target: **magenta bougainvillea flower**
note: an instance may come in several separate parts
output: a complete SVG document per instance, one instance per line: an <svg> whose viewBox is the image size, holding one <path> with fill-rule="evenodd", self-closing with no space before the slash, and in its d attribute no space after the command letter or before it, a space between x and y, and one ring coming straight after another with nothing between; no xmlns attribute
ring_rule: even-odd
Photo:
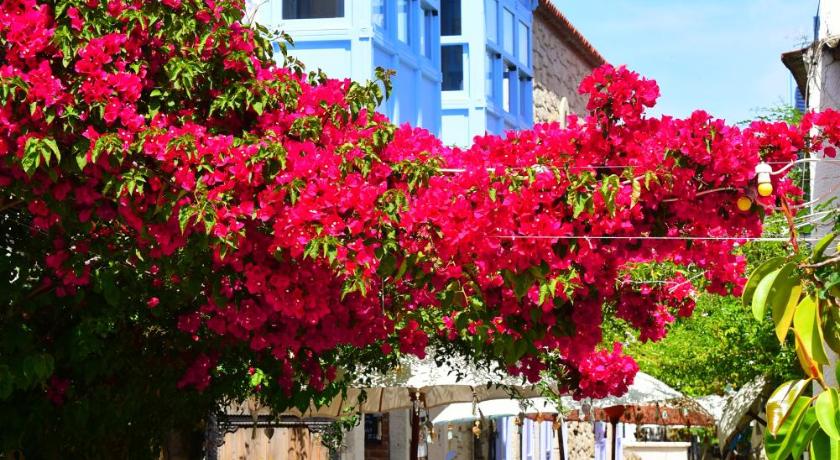
<svg viewBox="0 0 840 460"><path fill-rule="evenodd" d="M543 123L530 130L477 138L470 149L449 148L424 129L394 126L376 110L384 83L366 85L305 74L294 64L276 65L264 35L238 22L239 1L64 1L58 9L36 0L4 0L0 6L0 190L26 202L33 237L49 239L52 249L41 256L47 269L41 285L65 299L89 289L106 290L116 277L124 288L122 302L135 302L157 327L185 337L184 355L165 364L184 368L180 386L206 389L218 374L237 370L221 364L231 353L248 353L240 372L257 365L283 391L323 390L357 359L386 360L396 352L423 356L430 347L462 352L535 381L547 373L575 395L599 397L624 392L639 368L618 344L604 343L602 328L606 316L622 319L645 340L661 340L676 315L690 315L694 290L738 294L743 284L744 260L733 251L740 239L760 236L763 212L797 201L802 192L784 176L773 176L774 193L743 213L733 203L752 189L756 164L785 164L804 152L820 150L840 141L840 114L807 114L800 125L758 122L741 129L698 110L686 119L646 116L660 92L656 84L623 67L602 66L583 81L579 90L589 98L586 114L570 118L568 127ZM49 398L63 402L68 382L58 377L51 382ZM638 280L644 267L661 267L660 285Z"/></svg>

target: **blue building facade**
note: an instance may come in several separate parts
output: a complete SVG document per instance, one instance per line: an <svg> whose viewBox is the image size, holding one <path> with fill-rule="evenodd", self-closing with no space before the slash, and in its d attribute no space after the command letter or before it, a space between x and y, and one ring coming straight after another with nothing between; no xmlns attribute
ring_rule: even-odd
<svg viewBox="0 0 840 460"><path fill-rule="evenodd" d="M470 144L473 136L486 133L498 134L506 131L532 127L533 121L532 23L533 13L538 0L441 0L441 10L442 109L443 127L441 133L442 139L449 144L466 146ZM451 24L447 24L449 17L453 17Z"/></svg>
<svg viewBox="0 0 840 460"><path fill-rule="evenodd" d="M394 91L381 110L396 122L423 127L440 136L447 144L468 146L476 135L530 127L533 123L531 43L532 17L538 0L269 0L258 7L255 19L271 29L279 29L291 35L296 44L288 50L311 69L320 68L332 77L365 80L373 78L376 66L395 70Z"/></svg>

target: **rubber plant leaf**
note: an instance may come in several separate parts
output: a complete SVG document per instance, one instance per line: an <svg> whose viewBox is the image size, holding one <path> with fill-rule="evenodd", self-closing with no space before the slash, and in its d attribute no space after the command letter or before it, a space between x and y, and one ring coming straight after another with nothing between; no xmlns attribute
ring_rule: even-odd
<svg viewBox="0 0 840 460"><path fill-rule="evenodd" d="M789 458L793 449L797 435L798 429L801 425L806 413L810 407L811 399L807 397L801 396L794 400L788 415L784 420L782 424L776 428L775 433L770 433L769 428L765 438L765 449L769 460L785 460Z"/></svg>
<svg viewBox="0 0 840 460"><path fill-rule="evenodd" d="M823 342L823 334L821 324L817 299L811 296L805 296L796 308L794 315L793 322L797 343L808 356L814 361L820 364L828 364L828 358L824 349Z"/></svg>
<svg viewBox="0 0 840 460"><path fill-rule="evenodd" d="M815 406L817 419L823 431L833 440L840 441L840 398L836 389L832 388L828 388L819 395L816 399Z"/></svg>
<svg viewBox="0 0 840 460"><path fill-rule="evenodd" d="M776 278L781 271L781 267L769 273L760 280L753 296L751 306L753 314L756 320L760 321L764 319L769 295Z"/></svg>
<svg viewBox="0 0 840 460"><path fill-rule="evenodd" d="M775 436L778 430L788 417L792 407L797 400L813 379L803 379L801 380L793 380L786 382L777 388L771 395L766 405L767 423L767 429L768 433Z"/></svg>
<svg viewBox="0 0 840 460"><path fill-rule="evenodd" d="M760 281L769 273L777 269L785 262L786 258L784 257L775 257L766 261L757 267L751 274L744 288L742 295L742 301L745 308L749 308L751 306L753 297L756 289Z"/></svg>

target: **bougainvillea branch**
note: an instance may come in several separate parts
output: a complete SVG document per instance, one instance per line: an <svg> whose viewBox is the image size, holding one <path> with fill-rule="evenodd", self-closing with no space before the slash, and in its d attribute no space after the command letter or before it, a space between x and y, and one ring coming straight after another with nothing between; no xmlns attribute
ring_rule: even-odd
<svg viewBox="0 0 840 460"><path fill-rule="evenodd" d="M304 405L338 381L350 359L385 360L397 352L423 355L432 346L459 351L481 361L498 363L534 382L547 373L576 395L598 397L625 392L638 368L617 344L601 344L604 317L617 317L638 331L642 340L659 340L676 315L690 315L694 288L720 293L740 292L745 261L733 252L739 238L759 237L763 213L783 199L796 201L802 192L785 177L774 177L771 197L755 197L754 169L759 162L788 162L840 140L840 113L808 114L799 126L759 121L741 130L698 110L686 119L646 117L659 94L657 85L622 67L603 66L584 80L579 91L589 97L586 116L572 118L567 129L551 123L503 136L478 137L470 149L448 148L424 129L394 126L376 110L388 81L365 84L304 74L297 65L277 66L264 32L241 25L242 5L239 1L7 0L0 5L0 185L4 200L24 197L31 236L49 242L39 257L44 268L36 283L84 309L86 291L101 293L109 303L138 305L147 328L185 337L182 386L206 390L218 376L242 374L257 363L266 386L279 389L280 405ZM61 402L74 371L57 362L51 400ZM668 284L635 283L655 266ZM745 194L755 199L753 209L738 211L734 201ZM635 239L566 238L562 236L639 237ZM249 361L230 365L233 353ZM526 235L554 235L558 238L515 238Z"/></svg>

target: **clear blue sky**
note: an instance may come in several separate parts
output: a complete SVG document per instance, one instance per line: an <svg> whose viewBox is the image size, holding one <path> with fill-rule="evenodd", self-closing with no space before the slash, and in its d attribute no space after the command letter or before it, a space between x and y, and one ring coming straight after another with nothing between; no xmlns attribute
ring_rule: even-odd
<svg viewBox="0 0 840 460"><path fill-rule="evenodd" d="M701 108L732 123L754 118L760 108L791 102L792 83L787 70L780 61L780 53L802 47L803 40L812 38L813 17L817 9L817 0L553 0L559 8L608 61L614 64L623 64L660 83L661 96L654 114L686 115L694 109Z"/></svg>

